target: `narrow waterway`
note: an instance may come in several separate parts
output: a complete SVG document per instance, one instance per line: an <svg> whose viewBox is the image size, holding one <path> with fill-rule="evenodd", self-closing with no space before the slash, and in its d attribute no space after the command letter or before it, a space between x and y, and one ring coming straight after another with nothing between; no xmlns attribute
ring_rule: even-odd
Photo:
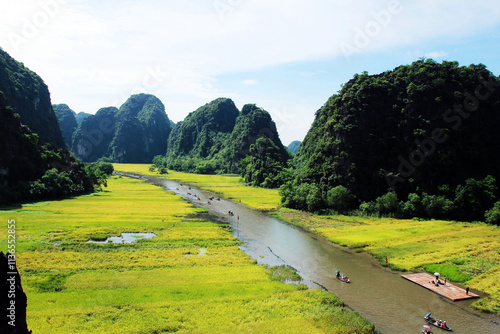
<svg viewBox="0 0 500 334"><path fill-rule="evenodd" d="M401 278L401 272L395 272L383 267L369 255L365 253L356 253L347 248L335 245L324 238L304 231L258 211L228 200L212 201L208 205L208 199L211 193L169 180L147 177L154 183L176 193L200 207L206 208L216 219L226 221L234 228L233 235L243 242L242 250L259 263L273 265L287 264L295 268L303 279L303 283L312 288L322 287L340 296L348 306L373 323L380 333L420 333L425 323L423 317L428 312L432 312L433 316L446 321L455 333L483 333L500 334L500 320L498 316L477 312L468 307L474 300L453 302ZM343 283L333 277L337 269L351 278L351 284ZM434 333L446 332L437 328L432 328ZM234 216L228 215L228 211L234 212Z"/></svg>

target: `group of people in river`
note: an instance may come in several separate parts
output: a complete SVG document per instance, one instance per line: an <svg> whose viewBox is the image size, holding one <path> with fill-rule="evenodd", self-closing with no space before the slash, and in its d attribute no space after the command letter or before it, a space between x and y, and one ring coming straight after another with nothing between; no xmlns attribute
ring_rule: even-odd
<svg viewBox="0 0 500 334"><path fill-rule="evenodd" d="M210 205L211 205L214 200L220 201L222 199L219 197L215 197L214 195L210 195L207 200L207 204ZM194 196L197 200L201 201L201 197L196 194L193 195L191 192L187 192L187 195L190 196ZM233 216L234 216L234 212L230 211L228 211L228 215ZM191 187L189 187L189 190L191 190ZM175 188L178 190L179 190L179 188ZM182 186L182 182L180 185ZM238 218L239 220L239 215Z"/></svg>
<svg viewBox="0 0 500 334"><path fill-rule="evenodd" d="M430 312L426 314L424 318L427 322L439 328L447 330L452 330L448 327L447 322L439 319L435 319L432 317L431 316L431 312ZM433 333L429 330L425 331L422 332L427 334L429 333Z"/></svg>

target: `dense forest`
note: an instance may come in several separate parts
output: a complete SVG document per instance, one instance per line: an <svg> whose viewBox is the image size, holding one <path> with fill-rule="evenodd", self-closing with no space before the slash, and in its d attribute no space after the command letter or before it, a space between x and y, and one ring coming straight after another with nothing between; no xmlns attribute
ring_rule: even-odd
<svg viewBox="0 0 500 334"><path fill-rule="evenodd" d="M106 174L112 173L112 165L103 163L86 165L75 158L66 148L56 115L50 102L50 94L42 79L0 49L0 206L22 202L61 198L88 193L106 184ZM65 125L67 120L62 118Z"/></svg>
<svg viewBox="0 0 500 334"><path fill-rule="evenodd" d="M244 105L241 112L236 107L231 99L219 98L199 108L187 116L183 122L178 123L170 135L167 154L165 163L168 168L176 170L208 174L213 173L236 173L241 172L249 184L267 187L276 186L280 183L275 180L280 172L287 164L289 157L279 138L275 124L267 111L252 104ZM245 160L243 169L240 162L248 156L250 160ZM280 168L265 168L278 165ZM261 140L257 147L257 141Z"/></svg>
<svg viewBox="0 0 500 334"><path fill-rule="evenodd" d="M64 198L70 196L89 193L106 184L105 175L111 173L113 167L105 164L97 165L85 165L76 159L65 149L53 149L51 144L43 142L37 134L31 132L29 128L21 123L19 114L15 113L12 108L8 106L4 95L0 91L0 205L29 201Z"/></svg>
<svg viewBox="0 0 500 334"><path fill-rule="evenodd" d="M495 204L499 198L500 164L500 80L482 65L459 66L457 62L437 62L425 59L376 75L358 74L348 82L317 111L315 119L294 160L294 179L281 188L282 200L285 206L311 211L332 210L343 212L354 210L367 214L381 214L402 217L443 218L462 220L485 220L498 223L500 204Z"/></svg>
<svg viewBox="0 0 500 334"><path fill-rule="evenodd" d="M52 107L48 88L41 78L35 73L26 68L23 64L10 57L7 53L0 48L0 88L9 104L20 117L20 121L38 135L42 141L49 143L55 148L66 148L60 128L52 125L57 123L57 119Z"/></svg>
<svg viewBox="0 0 500 334"><path fill-rule="evenodd" d="M71 115L66 109L67 105L58 105L54 108L65 118L59 120L62 131L69 134L70 128L65 124L71 122L64 119L73 117L78 125L74 130L68 145L77 158L87 162L94 162L98 160L104 160L117 162L150 163L154 156L165 154L169 135L172 129L172 123L168 118L163 104L157 97L147 94L132 95L119 109L112 107L101 108L95 115L86 115L82 113ZM78 114L84 116L78 124L77 118ZM74 124L73 119L70 124Z"/></svg>
<svg viewBox="0 0 500 334"><path fill-rule="evenodd" d="M57 117L62 134L66 143L67 147L71 147L73 135L78 125L75 115L77 114L72 110L65 104L54 104L53 109Z"/></svg>

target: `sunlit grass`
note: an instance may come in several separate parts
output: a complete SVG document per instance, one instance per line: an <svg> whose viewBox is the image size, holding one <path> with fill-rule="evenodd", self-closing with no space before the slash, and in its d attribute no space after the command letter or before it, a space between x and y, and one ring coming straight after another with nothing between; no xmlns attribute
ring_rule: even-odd
<svg viewBox="0 0 500 334"><path fill-rule="evenodd" d="M168 332L193 333L373 333L373 327L355 313L345 310L341 301L332 294L317 290L303 291L294 285L287 285L271 278L271 270L258 265L239 249L239 241L231 236L223 226L203 220L202 209L197 209L180 198L153 185L127 178L112 177L105 192L66 200L31 204L9 211L0 211L0 220L15 219L17 263L28 300L27 323L34 333L164 333ZM96 238L101 239L123 232L154 232L158 237L129 244L93 244L86 241ZM7 251L7 229L0 229L0 250Z"/></svg>
<svg viewBox="0 0 500 334"><path fill-rule="evenodd" d="M178 180L187 184L193 185L213 192L219 194L224 197L241 203L262 211L269 211L276 210L280 201L280 197L277 189L265 189L257 187L253 187L245 185L240 176L212 175L206 175L186 173L173 171L169 171L169 174L159 175L158 173L149 171L149 165L139 164L114 164L114 168L118 171L138 173L143 175L158 176L164 177L169 179Z"/></svg>
<svg viewBox="0 0 500 334"><path fill-rule="evenodd" d="M371 253L384 264L387 256L389 267L400 270L426 270L431 272L438 271L450 281L467 283L471 287L491 294L490 298L478 301L473 306L486 311L500 313L500 233L500 227L477 223L470 223L443 221L432 221L404 220L388 218L369 218L340 216L320 216L288 209L282 209L277 215L287 221L323 235L335 243Z"/></svg>

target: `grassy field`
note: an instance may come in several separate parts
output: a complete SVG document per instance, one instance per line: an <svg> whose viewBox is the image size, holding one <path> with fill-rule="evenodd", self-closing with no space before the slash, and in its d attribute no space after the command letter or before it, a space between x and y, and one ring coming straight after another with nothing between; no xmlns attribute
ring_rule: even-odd
<svg viewBox="0 0 500 334"><path fill-rule="evenodd" d="M322 216L281 208L275 214L278 218L293 224L323 235L333 242L362 251L366 251L373 255L384 265L386 256L388 260L387 265L398 270L438 272L451 281L467 284L472 288L488 293L490 296L474 303L473 307L488 312L500 314L500 227L477 223L467 223L444 221L428 221L342 216ZM225 197L239 199L244 203L258 209L261 198L267 211L279 207L279 196L277 190L250 188L241 183L238 177L200 175L172 172L167 177L198 185L203 188L219 192ZM115 169L149 174L147 165L116 165ZM240 198L235 194L243 194Z"/></svg>
<svg viewBox="0 0 500 334"><path fill-rule="evenodd" d="M221 195L228 199L240 202L253 208L264 211L272 211L277 209L280 201L280 197L277 189L266 189L255 187L246 186L239 176L205 175L178 172L174 171L169 171L169 173L161 176L166 178L181 181L187 184L194 185ZM113 164L115 169L119 171L139 173L144 175L159 176L156 172L149 172L149 165L139 164Z"/></svg>
<svg viewBox="0 0 500 334"><path fill-rule="evenodd" d="M490 294L489 298L482 299L472 305L478 309L489 312L500 314L500 227L477 223L467 223L444 221L430 221L408 220L385 218L368 218L341 216L320 216L288 209L281 209L276 215L280 218L291 223L323 235L335 243L368 252L376 257L384 266L386 257L388 261L387 265L398 270L416 271L424 269L429 272L439 272L450 281L465 283L472 288L480 290Z"/></svg>
<svg viewBox="0 0 500 334"><path fill-rule="evenodd" d="M301 290L298 286L284 284L272 276L272 270L258 265L238 249L239 242L230 235L226 226L204 221L200 211L176 196L150 184L127 178L113 177L104 192L61 201L43 202L1 211L0 215L4 223L15 218L17 263L28 299L27 322L34 333L199 333L372 333L374 328L354 312L346 311L336 296L320 290ZM154 232L158 237L129 244L103 244L87 243L90 238L100 239L123 232ZM0 250L7 251L7 228L0 229Z"/></svg>

